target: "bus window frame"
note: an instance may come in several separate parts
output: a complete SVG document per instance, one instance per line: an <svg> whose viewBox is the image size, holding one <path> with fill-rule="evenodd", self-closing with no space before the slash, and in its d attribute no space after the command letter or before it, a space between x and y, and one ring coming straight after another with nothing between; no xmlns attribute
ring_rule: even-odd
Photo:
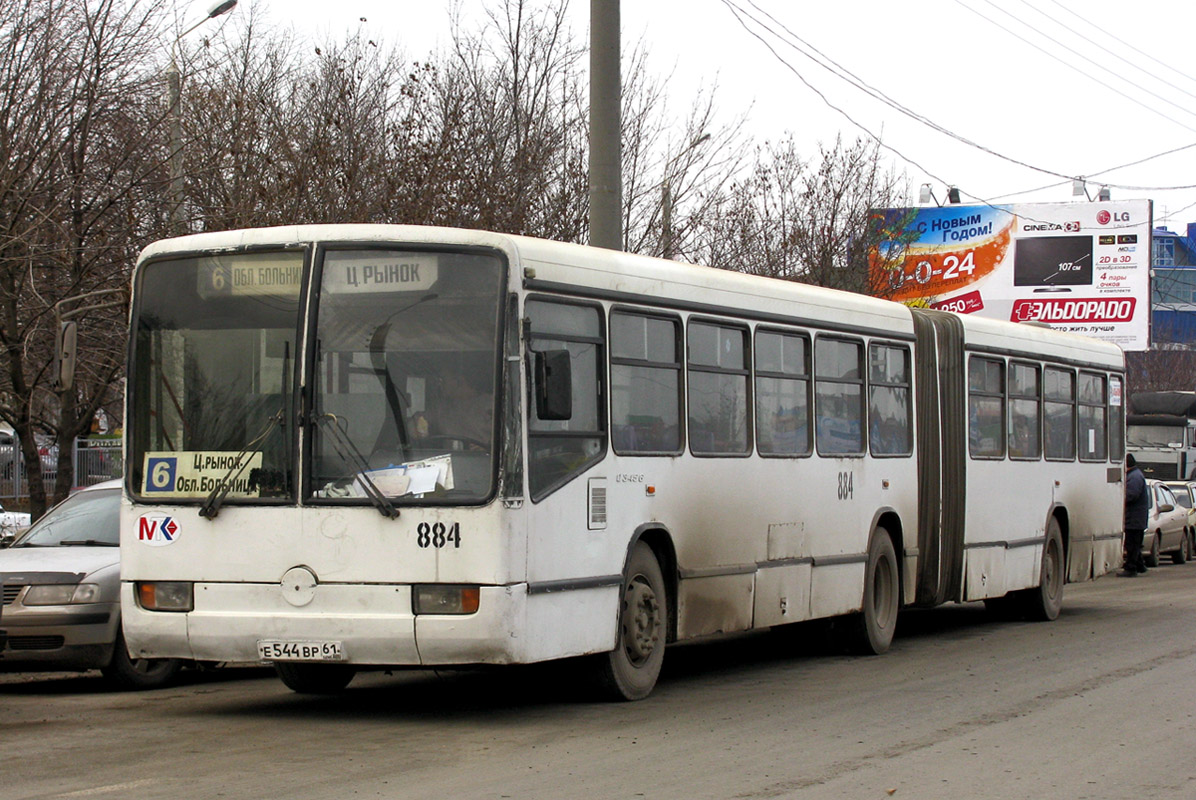
<svg viewBox="0 0 1196 800"><path fill-rule="evenodd" d="M1108 430L1109 440L1108 445L1109 463L1124 464L1126 452L1125 374L1112 372L1107 374L1109 421ZM1119 393L1120 401L1117 405L1112 405L1113 392L1112 387L1113 381L1117 381L1121 388ZM1115 415L1118 422L1119 437L1115 436L1114 426L1112 424Z"/></svg>
<svg viewBox="0 0 1196 800"><path fill-rule="evenodd" d="M1043 450L1043 460L1058 463L1071 463L1076 462L1078 449L1076 412L1078 387L1077 380L1077 367L1056 363L1043 363L1043 429L1044 433ZM1064 405L1066 401L1058 400L1047 400L1047 388L1046 373L1051 370L1071 375L1071 398L1068 404L1070 408L1071 443L1070 453L1069 457L1050 456L1048 450L1048 416L1046 411L1048 402L1058 405Z"/></svg>
<svg viewBox="0 0 1196 800"><path fill-rule="evenodd" d="M1076 375L1076 406L1075 419L1077 460L1086 463L1103 463L1109 460L1108 442L1109 438L1109 374L1090 370L1079 369ZM1104 429L1102 438L1106 453L1099 457L1084 457L1080 439L1080 408L1095 409L1103 413ZM1102 386L1103 394L1100 403L1085 403L1081 398L1080 381L1083 376L1097 379Z"/></svg>
<svg viewBox="0 0 1196 800"><path fill-rule="evenodd" d="M301 430L304 426L305 388L297 354L303 352L306 367L306 339L311 290L317 247L312 241L286 243L252 244L221 251L220 255L244 255L300 252L304 256L295 316L294 339L296 352L293 356L290 396L291 410L287 444L292 475L288 494L284 497L256 498L249 500L233 497L225 497L221 505L287 506L294 507L304 504L306 473L302 458L295 458L300 451ZM142 462L148 449L144 446L140 453L130 452L123 471L122 481L130 498L142 503L176 506L198 506L204 503L204 498L163 498L147 496L143 490L145 479ZM146 295L143 284L147 267L161 262L197 260L214 256L211 250L186 249L159 254L135 265L130 322L142 319ZM149 379L152 373L135 368L140 351L137 329L130 327L125 367L126 375L135 374ZM148 386L130 382L127 389L126 408L131 409L138 393L149 391ZM146 438L138 434L137 427L150 424L148 416L145 420L128 420L127 447L130 433L135 439Z"/></svg>
<svg viewBox="0 0 1196 800"><path fill-rule="evenodd" d="M916 434L914 425L915 413L914 365L912 349L907 343L886 339L870 339L867 344L865 359L867 367L866 394L866 417L868 435L866 444L868 455L877 459L908 458L914 457ZM872 390L874 386L879 388L892 389L904 388L907 394L905 426L908 436L908 448L902 452L880 453L875 452L872 430ZM873 347L885 348L904 352L906 357L906 384L883 383L873 383L871 375L871 356Z"/></svg>
<svg viewBox="0 0 1196 800"><path fill-rule="evenodd" d="M495 247L383 239L366 241L354 239L327 239L314 242L309 256L310 262L301 294L300 323L304 336L304 365L308 379L301 385L303 407L310 410L295 428L303 428L303 451L300 463L302 481L299 491L300 505L312 507L359 507L371 504L368 498L322 498L315 495L313 459L316 422L314 412L318 387L317 347L325 260L328 251L411 251L441 254L462 254L495 258L500 264L500 273L498 282L495 360L496 385L492 388L495 405L492 421L491 486L486 497L467 502L437 500L430 498L389 498L393 501L403 499L399 508L449 506L483 507L493 503L500 493L503 478L500 472L502 461L501 451L504 447L502 419L504 400L503 374L506 351L507 320L503 317L509 312L507 297L512 264L507 253Z"/></svg>
<svg viewBox="0 0 1196 800"><path fill-rule="evenodd" d="M602 362L609 361L609 331L604 307L598 302L563 296L537 293L526 295L523 300L521 318L526 323L522 350L526 376L523 387L527 445L524 452L525 465L524 472L528 495L533 504L537 504L588 472L605 459L610 449L610 436L608 415L607 368ZM600 449L581 465L571 470L562 477L536 491L532 487L532 441L536 438L556 436L564 438L581 438L594 437L595 433L567 432L543 432L533 430L533 422L537 419L533 391L534 370L529 362L535 350L531 344L537 339L596 344L599 349L595 378L597 384L596 419L599 426L596 438L600 439ZM597 312L598 332L597 337L576 337L569 335L537 335L531 325L527 305L531 301L593 309ZM578 370L573 370L574 384Z"/></svg>
<svg viewBox="0 0 1196 800"><path fill-rule="evenodd" d="M751 326L745 321L691 314L686 320L684 331L684 373L686 377L683 412L690 456L697 458L747 458L755 453L754 396L752 381L753 338ZM745 380L744 414L745 434L745 448L741 451L696 451L693 447L693 437L690 431L690 394L692 382L689 378L691 371L705 374L742 376ZM694 324L739 331L742 336L744 368L740 369L729 369L699 365L695 368L690 359L690 329Z"/></svg>
<svg viewBox="0 0 1196 800"><path fill-rule="evenodd" d="M814 408L813 337L810 331L803 329L758 325L753 332L751 361L752 369L752 388L753 392L752 415L755 453L762 458L790 459L795 458L811 458L815 454L814 431ZM806 384L806 448L803 452L791 453L781 453L765 452L760 448L759 401L758 380L762 377L768 379L799 381L804 380ZM759 352L758 340L761 334L783 335L799 339L805 342L806 370L802 375L759 370L757 359Z"/></svg>
<svg viewBox="0 0 1196 800"><path fill-rule="evenodd" d="M968 435L968 455L970 460L985 461L997 461L1006 460L1008 455L1008 362L1006 358L995 354L970 352L967 361L966 384ZM972 401L973 397L996 399L1001 402L1000 416L1001 430L997 440L1000 444L1000 453L977 453L973 440ZM1000 369L1001 388L996 391L973 389L971 385L971 365L977 359L998 365Z"/></svg>
<svg viewBox="0 0 1196 800"><path fill-rule="evenodd" d="M811 364L814 404L813 412L814 422L813 438L814 447L820 458L866 458L869 452L868 429L867 362L867 340L862 336L820 331L815 334L811 355ZM818 385L820 381L842 386L858 386L860 391L859 423L860 427L860 451L834 452L824 453L819 446L818 422L820 418L818 406ZM818 371L819 360L817 355L818 343L824 340L844 342L856 345L858 350L857 372L859 376L858 381L836 378L820 378Z"/></svg>
<svg viewBox="0 0 1196 800"><path fill-rule="evenodd" d="M674 457L685 453L687 445L687 379L685 357L685 324L681 315L649 307L635 306L619 304L610 306L606 328L608 369L607 382L609 387L614 387L613 370L616 365L660 369L671 369L676 371L678 378L677 414L678 448L671 450L621 450L616 444L613 432L613 394L608 387L607 394L608 435L611 449L616 455L624 457ZM671 366L655 361L615 357L612 337L613 325L610 318L617 314L650 318L668 322L673 325L674 360Z"/></svg>
<svg viewBox="0 0 1196 800"><path fill-rule="evenodd" d="M1034 399L1037 411L1036 434L1038 454L1034 456L1014 455L1007 440L1006 453L1010 460L1030 462L1043 460L1045 451L1044 437L1043 386L1042 376L1044 367L1042 363L1025 359L1011 358L1007 361L1005 382L1007 402L1006 414L1008 418L1007 427L1007 438L1013 435L1013 404L1015 400L1024 401ZM1015 367L1027 367L1033 370L1037 377L1037 395L1032 397L1028 395L1014 395L1011 376Z"/></svg>

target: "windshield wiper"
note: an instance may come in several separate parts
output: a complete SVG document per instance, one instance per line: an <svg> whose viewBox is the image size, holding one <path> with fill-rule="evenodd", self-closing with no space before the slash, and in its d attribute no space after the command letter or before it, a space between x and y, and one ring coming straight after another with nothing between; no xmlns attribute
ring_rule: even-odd
<svg viewBox="0 0 1196 800"><path fill-rule="evenodd" d="M199 515L210 520L218 515L221 504L231 489L234 482L244 471L248 463L244 458L248 453L258 447L274 427L277 422L279 427L285 426L285 410L281 409L269 418L263 430L240 451L232 465L225 474L217 483L199 510Z"/></svg>
<svg viewBox="0 0 1196 800"><path fill-rule="evenodd" d="M85 539L83 540L65 540L58 543L61 546L93 546L118 547L120 543L116 543L94 539Z"/></svg>
<svg viewBox="0 0 1196 800"><path fill-rule="evenodd" d="M329 438L341 459L354 465L358 472L357 476L371 501L383 516L393 519L399 517L399 511L389 500L368 475L369 466L365 458L347 435L342 431L334 414L326 413L315 418L317 423L325 423L324 428L330 432Z"/></svg>

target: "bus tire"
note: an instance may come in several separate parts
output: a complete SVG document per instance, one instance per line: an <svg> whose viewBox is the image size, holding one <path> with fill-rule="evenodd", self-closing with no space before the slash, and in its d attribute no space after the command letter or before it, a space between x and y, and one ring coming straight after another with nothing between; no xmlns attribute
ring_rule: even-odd
<svg viewBox="0 0 1196 800"><path fill-rule="evenodd" d="M1044 621L1054 621L1061 611L1066 573L1066 565L1061 530L1058 522L1053 516L1048 522L1040 572L1040 581L1038 587L1026 590L1022 594L1025 616L1031 620Z"/></svg>
<svg viewBox="0 0 1196 800"><path fill-rule="evenodd" d="M862 611L853 617L849 631L849 645L852 651L864 655L878 655L888 651L894 635L900 602L900 590L899 567L893 542L887 530L879 527L874 533L870 544L866 567Z"/></svg>
<svg viewBox="0 0 1196 800"><path fill-rule="evenodd" d="M632 549L623 579L618 626L617 648L597 657L597 685L602 695L608 699L626 701L643 699L651 693L661 671L667 635L669 615L667 590L658 560L649 546L638 541Z"/></svg>
<svg viewBox="0 0 1196 800"><path fill-rule="evenodd" d="M1144 562L1146 566L1151 568L1158 567L1160 562L1161 540L1161 533L1157 532L1152 536L1149 552L1145 555Z"/></svg>
<svg viewBox="0 0 1196 800"><path fill-rule="evenodd" d="M278 676L285 685L294 692L302 694L335 694L345 689L357 672L354 667L343 664L331 664L280 662L275 662L274 667Z"/></svg>

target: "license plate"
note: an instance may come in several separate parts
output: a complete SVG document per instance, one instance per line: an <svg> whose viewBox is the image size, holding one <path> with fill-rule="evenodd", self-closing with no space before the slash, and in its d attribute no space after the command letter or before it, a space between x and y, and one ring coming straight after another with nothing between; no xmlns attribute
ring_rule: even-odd
<svg viewBox="0 0 1196 800"><path fill-rule="evenodd" d="M341 641L295 641L259 640L257 644L259 656L264 661L341 661L345 659Z"/></svg>

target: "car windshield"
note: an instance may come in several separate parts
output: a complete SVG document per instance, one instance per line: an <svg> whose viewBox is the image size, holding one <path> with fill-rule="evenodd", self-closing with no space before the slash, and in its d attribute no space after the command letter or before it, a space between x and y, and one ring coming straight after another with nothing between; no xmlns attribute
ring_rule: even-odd
<svg viewBox="0 0 1196 800"><path fill-rule="evenodd" d="M18 547L48 547L90 545L103 546L119 546L119 512L120 492L117 488L78 492L53 508L28 530L13 546Z"/></svg>
<svg viewBox="0 0 1196 800"><path fill-rule="evenodd" d="M1181 446L1184 440L1185 428L1177 426L1129 425L1127 429L1127 444L1131 447L1164 447Z"/></svg>

